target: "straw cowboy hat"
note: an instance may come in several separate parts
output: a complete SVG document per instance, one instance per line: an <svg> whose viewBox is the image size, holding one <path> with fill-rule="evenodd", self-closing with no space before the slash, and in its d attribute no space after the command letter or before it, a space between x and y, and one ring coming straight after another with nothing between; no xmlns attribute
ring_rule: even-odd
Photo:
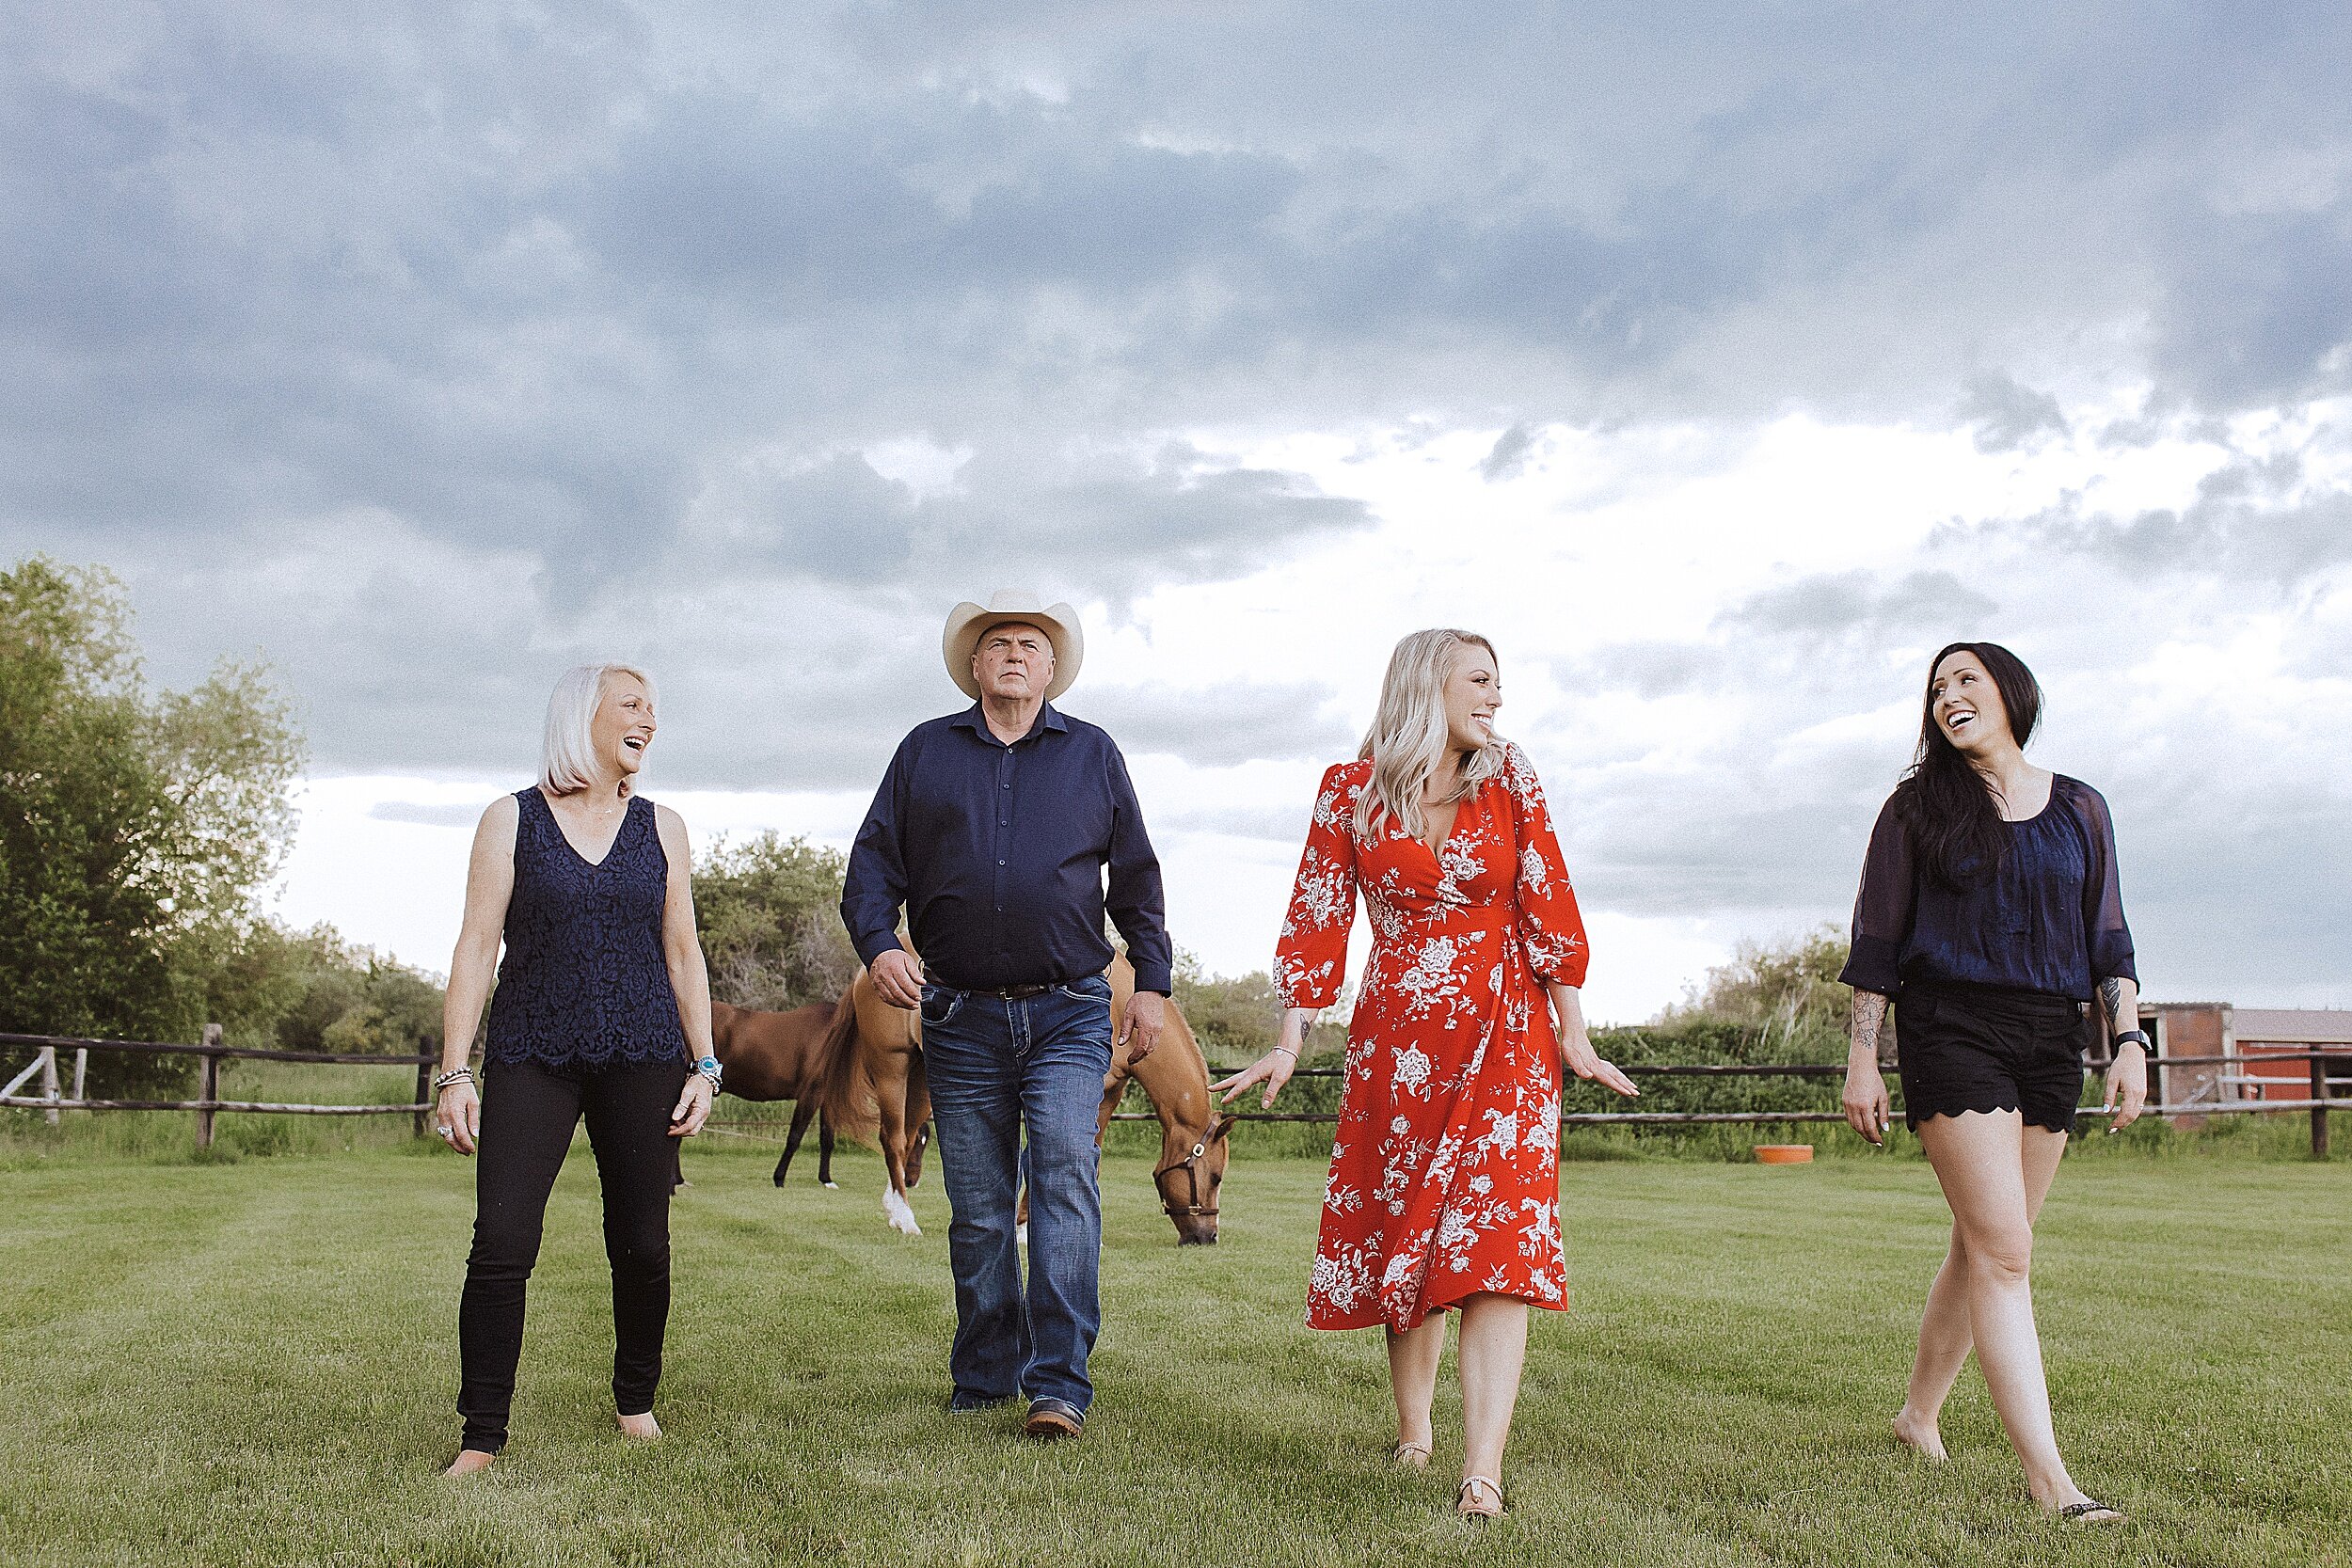
<svg viewBox="0 0 2352 1568"><path fill-rule="evenodd" d="M993 626L1015 621L1036 626L1047 635L1052 646L1056 668L1044 695L1048 701L1059 697L1076 679L1083 658L1083 635L1074 607L1065 602L1044 607L1034 593L1016 590L998 590L985 606L967 601L957 604L947 616L943 640L943 655L950 676L966 695L977 699L981 692L970 666L982 635Z"/></svg>

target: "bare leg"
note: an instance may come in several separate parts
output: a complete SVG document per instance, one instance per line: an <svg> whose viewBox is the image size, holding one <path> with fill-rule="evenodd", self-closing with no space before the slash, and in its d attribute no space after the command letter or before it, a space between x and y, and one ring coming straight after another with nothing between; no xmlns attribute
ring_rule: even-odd
<svg viewBox="0 0 2352 1568"><path fill-rule="evenodd" d="M1931 1118L1919 1130L1923 1147L1935 1169L1966 1247L1963 1277L1976 1351L1997 1413L2024 1465L2031 1495L2047 1510L2086 1500L2066 1469L2056 1444L2030 1291L2033 1205L2028 1201L2026 1143L2021 1117L2015 1112L1968 1113Z"/></svg>
<svg viewBox="0 0 2352 1568"><path fill-rule="evenodd" d="M1525 1301L1496 1294L1478 1294L1463 1302L1458 1354L1465 1419L1464 1479L1473 1475L1499 1479L1523 1370L1530 1307Z"/></svg>
<svg viewBox="0 0 2352 1568"><path fill-rule="evenodd" d="M1391 1328L1385 1331L1396 1412L1398 1442L1429 1450L1433 1445L1432 1406L1445 1337L1445 1315L1432 1312L1415 1329L1401 1333Z"/></svg>
<svg viewBox="0 0 2352 1568"><path fill-rule="evenodd" d="M1966 1290L1967 1257L1965 1237L1956 1222L1947 1255L1931 1289L1904 1407L1893 1422L1896 1438L1938 1462L1947 1457L1940 1434L1940 1411L1973 1346ZM2029 1226L2036 1221L2051 1186L2065 1147L2066 1135L2028 1125L2022 1130L2021 1161Z"/></svg>

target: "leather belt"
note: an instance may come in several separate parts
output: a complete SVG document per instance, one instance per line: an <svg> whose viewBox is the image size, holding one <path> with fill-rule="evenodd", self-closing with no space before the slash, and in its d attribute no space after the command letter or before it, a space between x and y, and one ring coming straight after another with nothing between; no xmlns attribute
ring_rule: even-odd
<svg viewBox="0 0 2352 1568"><path fill-rule="evenodd" d="M963 991L968 994L988 996L1007 1000L1018 1000L1032 999L1058 989L1059 982L993 988L968 987L950 985L948 989Z"/></svg>

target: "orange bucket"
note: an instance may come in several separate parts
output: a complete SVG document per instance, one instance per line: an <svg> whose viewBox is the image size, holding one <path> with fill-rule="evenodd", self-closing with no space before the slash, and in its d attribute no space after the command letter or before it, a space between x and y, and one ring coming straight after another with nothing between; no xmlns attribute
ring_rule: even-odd
<svg viewBox="0 0 2352 1568"><path fill-rule="evenodd" d="M1815 1149L1811 1144L1756 1145L1754 1150L1756 1163L1762 1164L1798 1164L1813 1163Z"/></svg>

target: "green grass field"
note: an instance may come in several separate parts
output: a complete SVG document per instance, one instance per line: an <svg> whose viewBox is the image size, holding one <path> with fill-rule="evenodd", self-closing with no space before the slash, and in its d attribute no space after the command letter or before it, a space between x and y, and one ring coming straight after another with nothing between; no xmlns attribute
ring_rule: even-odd
<svg viewBox="0 0 2352 1568"><path fill-rule="evenodd" d="M1938 1470L1905 1458L1885 1437L1945 1223L1930 1172L1915 1160L1840 1159L1793 1170L1689 1163L1570 1163L1563 1180L1576 1310L1538 1316L1507 1478L1512 1517L1477 1534L1448 1513L1459 1412L1441 1400L1439 1462L1425 1479L1393 1473L1378 1336L1310 1334L1299 1318L1322 1168L1311 1160L1236 1160L1220 1247L1178 1251L1138 1159L1106 1163L1105 1330L1095 1361L1099 1402L1080 1444L1025 1446L1011 1416L951 1422L940 1410L951 1306L936 1175L915 1196L927 1235L904 1241L883 1227L873 1156L843 1155L844 1191L768 1185L768 1147L705 1139L675 1212L676 1290L660 1446L627 1447L609 1429L609 1307L585 1148L560 1183L534 1293L512 1449L488 1478L454 1486L435 1476L455 1445L453 1315L470 1212L469 1165L378 1130L347 1151L200 1164L153 1150L18 1151L0 1177L0 1560L11 1564L1198 1563L2352 1563L2351 1168L2284 1162L2087 1158L2064 1172L2045 1217L2037 1282L2063 1445L2085 1485L2134 1513L2121 1531L2067 1530L2036 1515L1973 1370L1947 1413L1954 1463Z"/></svg>

